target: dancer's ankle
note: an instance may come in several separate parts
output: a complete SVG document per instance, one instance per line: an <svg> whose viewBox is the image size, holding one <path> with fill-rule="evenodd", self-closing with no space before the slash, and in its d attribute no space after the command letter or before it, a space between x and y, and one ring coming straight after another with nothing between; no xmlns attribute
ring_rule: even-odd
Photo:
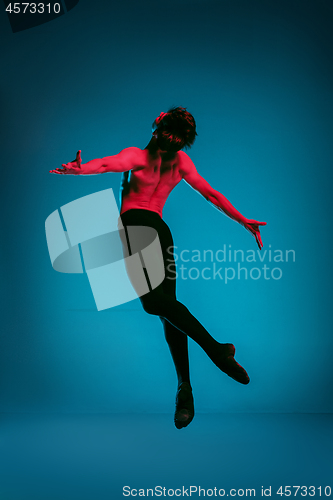
<svg viewBox="0 0 333 500"><path fill-rule="evenodd" d="M183 380L179 380L178 383L177 391L179 391L182 387L183 389L187 389L189 388L192 392L192 388L189 380L187 380L181 379Z"/></svg>

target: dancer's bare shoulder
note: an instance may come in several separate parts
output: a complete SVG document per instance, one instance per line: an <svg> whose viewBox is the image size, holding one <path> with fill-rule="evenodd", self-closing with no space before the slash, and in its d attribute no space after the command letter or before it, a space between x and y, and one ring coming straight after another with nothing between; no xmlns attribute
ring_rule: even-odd
<svg viewBox="0 0 333 500"><path fill-rule="evenodd" d="M210 194L212 193L213 189L210 185L198 172L193 162L189 156L185 152L181 151L179 153L179 172L181 176L185 181L190 186L201 194L207 199Z"/></svg>
<svg viewBox="0 0 333 500"><path fill-rule="evenodd" d="M143 152L140 148L136 147L127 147L118 153L116 156L118 160L124 167L122 171L126 171L142 167L144 166L144 159Z"/></svg>
<svg viewBox="0 0 333 500"><path fill-rule="evenodd" d="M185 179L186 177L187 176L196 171L196 168L193 162L189 156L183 151L179 151L178 154L178 166L181 177Z"/></svg>

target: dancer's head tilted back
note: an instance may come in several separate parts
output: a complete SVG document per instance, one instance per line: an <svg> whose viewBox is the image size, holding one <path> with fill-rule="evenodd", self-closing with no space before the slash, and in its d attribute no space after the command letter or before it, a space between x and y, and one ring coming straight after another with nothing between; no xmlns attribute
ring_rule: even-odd
<svg viewBox="0 0 333 500"><path fill-rule="evenodd" d="M153 123L153 134L157 141L158 146L162 150L175 152L185 148L190 148L194 142L196 135L196 124L193 117L185 108L179 107L171 107L166 113L162 113L157 117Z"/></svg>

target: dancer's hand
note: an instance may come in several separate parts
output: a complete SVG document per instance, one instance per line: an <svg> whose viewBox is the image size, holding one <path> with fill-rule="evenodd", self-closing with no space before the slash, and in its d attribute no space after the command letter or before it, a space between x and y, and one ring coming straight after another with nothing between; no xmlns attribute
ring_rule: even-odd
<svg viewBox="0 0 333 500"><path fill-rule="evenodd" d="M244 225L245 229L247 229L255 238L257 243L260 250L263 246L263 245L260 233L259 226L263 226L266 225L266 222L261 222L254 220L247 219L245 224Z"/></svg>
<svg viewBox="0 0 333 500"><path fill-rule="evenodd" d="M60 174L79 175L81 174L81 162L82 164L81 155L81 150L79 150L76 155L76 157L73 161L66 164L62 164L63 169L59 168L55 169L56 170L51 170L50 173Z"/></svg>

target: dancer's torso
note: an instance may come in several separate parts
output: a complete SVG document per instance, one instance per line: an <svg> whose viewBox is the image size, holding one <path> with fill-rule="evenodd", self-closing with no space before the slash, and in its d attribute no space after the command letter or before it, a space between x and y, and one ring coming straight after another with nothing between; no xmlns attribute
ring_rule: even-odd
<svg viewBox="0 0 333 500"><path fill-rule="evenodd" d="M182 179L179 169L180 160L179 153L152 154L145 150L138 149L136 164L132 170L123 173L121 183L121 214L126 211L135 208L149 210L158 213L162 218L162 213L164 205L169 195L173 189Z"/></svg>

